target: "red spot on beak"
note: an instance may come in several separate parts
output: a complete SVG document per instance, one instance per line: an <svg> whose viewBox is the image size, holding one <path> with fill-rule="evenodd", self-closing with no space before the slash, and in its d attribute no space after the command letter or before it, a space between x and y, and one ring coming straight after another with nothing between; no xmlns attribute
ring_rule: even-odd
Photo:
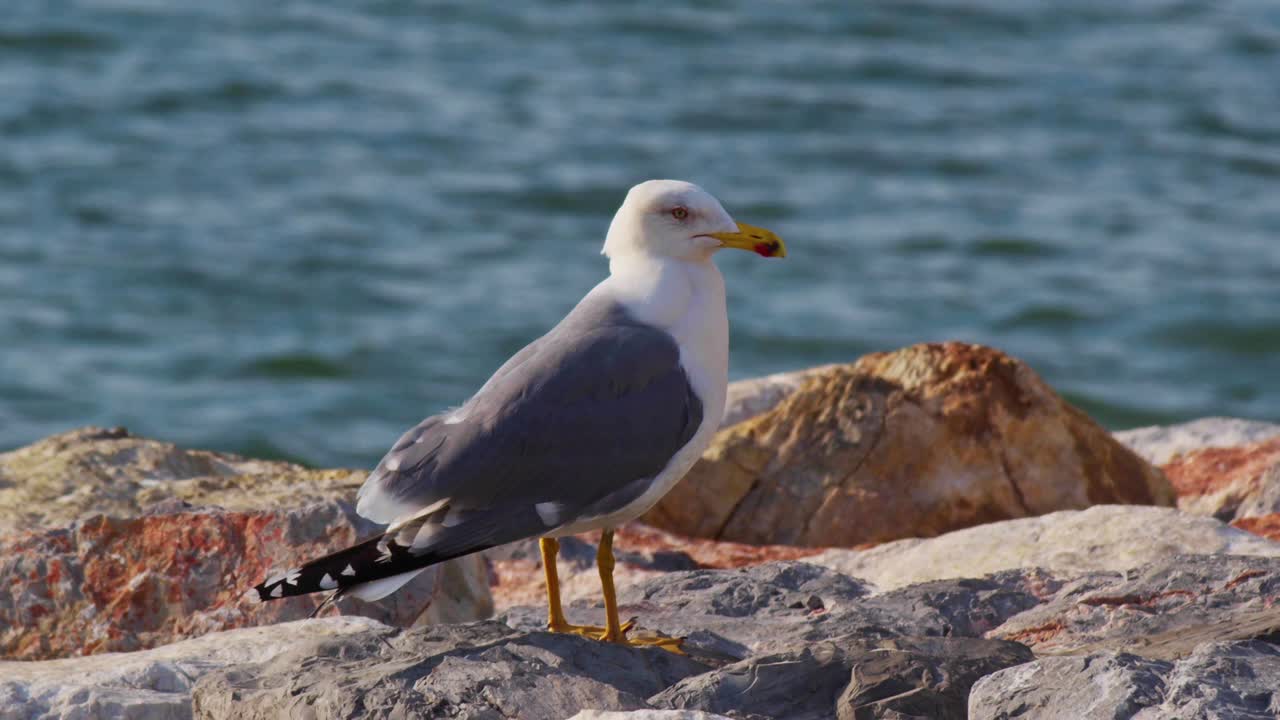
<svg viewBox="0 0 1280 720"><path fill-rule="evenodd" d="M777 245L774 243L762 243L764 242L753 245L753 251L763 257L772 257L777 251Z"/></svg>

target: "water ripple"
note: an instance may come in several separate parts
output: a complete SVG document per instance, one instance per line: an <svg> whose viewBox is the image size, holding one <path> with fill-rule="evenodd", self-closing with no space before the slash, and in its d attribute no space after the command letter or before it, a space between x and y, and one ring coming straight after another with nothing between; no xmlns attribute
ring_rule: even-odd
<svg viewBox="0 0 1280 720"><path fill-rule="evenodd" d="M1022 358L1103 423L1120 426L1221 414L1279 420L1280 214L1273 199L1280 170L1280 98L1275 82L1280 16L1272 2L927 0L874 4L701 3L671 7L586 3L190 3L102 0L92 3L17 3L0 31L0 449L79 423L119 424L176 441L330 465L370 465L407 424L463 400L513 351L545 330L607 271L597 249L626 187L648 177L687 177L708 186L742 220L775 227L790 243L787 262L765 263L743 253L722 258L730 296L734 378L835 361L914 342L956 339L995 344Z"/></svg>

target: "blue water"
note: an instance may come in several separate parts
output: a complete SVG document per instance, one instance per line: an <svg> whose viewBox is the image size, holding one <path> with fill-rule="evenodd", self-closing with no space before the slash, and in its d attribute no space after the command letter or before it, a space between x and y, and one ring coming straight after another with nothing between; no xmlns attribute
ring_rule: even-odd
<svg viewBox="0 0 1280 720"><path fill-rule="evenodd" d="M0 449L80 424L110 424L178 442L325 465L370 465L407 425L466 398L509 354L556 322L607 270L597 251L612 213L630 184L651 177L687 178L706 186L741 220L774 228L789 241L790 258L767 262L741 252L720 259L729 284L734 378L831 362L921 341L958 339L993 344L1025 359L1061 391L1110 427L1174 421L1217 413L1280 421L1280 5L1273 2L1037 2L1010 0L800 4L703 2L680 9L649 4L240 2L18 0L0 14Z"/></svg>

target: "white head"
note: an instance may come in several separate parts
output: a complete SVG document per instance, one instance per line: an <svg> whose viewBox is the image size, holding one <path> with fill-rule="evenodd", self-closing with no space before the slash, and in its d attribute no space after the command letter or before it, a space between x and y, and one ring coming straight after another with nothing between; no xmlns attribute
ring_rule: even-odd
<svg viewBox="0 0 1280 720"><path fill-rule="evenodd" d="M675 258L695 262L705 262L721 247L733 247L751 250L766 257L785 257L785 248L780 239L770 231L735 222L714 197L698 186L687 182L671 180L649 180L631 188L611 223L602 252L612 260L634 255Z"/></svg>

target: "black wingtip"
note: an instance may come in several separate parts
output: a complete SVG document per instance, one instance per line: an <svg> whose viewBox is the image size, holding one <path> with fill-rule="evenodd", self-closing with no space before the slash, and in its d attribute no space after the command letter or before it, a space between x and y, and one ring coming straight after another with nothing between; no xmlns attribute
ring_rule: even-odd
<svg viewBox="0 0 1280 720"><path fill-rule="evenodd" d="M298 567L274 574L252 588L259 602L264 602L317 592L338 591L317 608L317 612L354 587L419 569L494 546L487 530L495 525L504 527L494 520L473 526L446 527L432 539L437 542L427 549L414 548L397 544L397 535L403 532L405 526L394 526L390 534L380 534L346 548L307 562ZM486 534L476 538L475 527L486 529ZM529 508L527 515L536 518L533 508ZM527 533L510 538L527 537L533 533Z"/></svg>

